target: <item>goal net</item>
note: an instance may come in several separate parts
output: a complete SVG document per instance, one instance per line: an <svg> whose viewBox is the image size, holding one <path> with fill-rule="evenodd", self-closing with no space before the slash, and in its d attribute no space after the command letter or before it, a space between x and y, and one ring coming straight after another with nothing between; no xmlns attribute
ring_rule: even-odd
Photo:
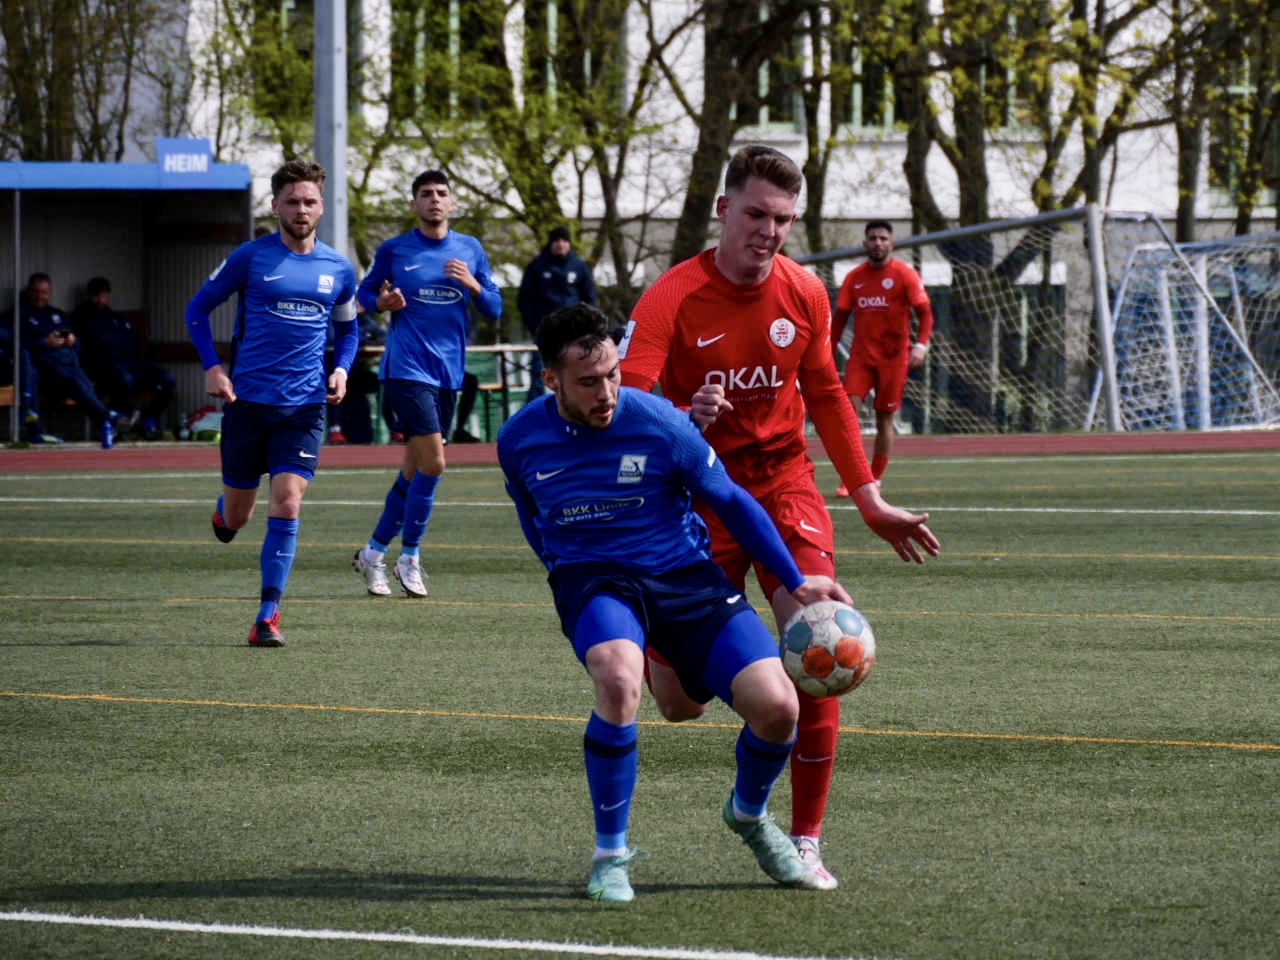
<svg viewBox="0 0 1280 960"><path fill-rule="evenodd" d="M918 433L970 433L1241 428L1280 425L1280 232L1175 246L1155 215L1108 213L1089 207L897 239L894 254L921 272L936 322L924 368L909 374L898 419L900 427ZM841 280L865 255L860 247L796 257L825 279L833 302ZM837 347L838 366L847 355L852 329Z"/></svg>
<svg viewBox="0 0 1280 960"><path fill-rule="evenodd" d="M1111 339L1121 427L1126 430L1217 429L1280 425L1280 232L1174 245L1153 217L1135 217L1131 230L1157 231L1157 240L1133 245L1115 283Z"/></svg>
<svg viewBox="0 0 1280 960"><path fill-rule="evenodd" d="M1100 255L1090 256L1086 208L897 239L893 255L917 268L929 293L935 324L924 368L909 375L898 421L916 433L1054 432L1080 429L1087 417L1098 360L1095 331L1095 292L1106 287L1095 280L1106 270ZM828 279L832 301L845 274L864 256L860 247L797 258ZM851 329L836 350L841 366L852 334Z"/></svg>

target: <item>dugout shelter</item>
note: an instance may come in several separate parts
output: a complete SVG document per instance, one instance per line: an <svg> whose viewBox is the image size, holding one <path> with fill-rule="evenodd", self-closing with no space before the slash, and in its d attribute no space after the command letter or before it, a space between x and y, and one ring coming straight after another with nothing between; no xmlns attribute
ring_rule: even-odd
<svg viewBox="0 0 1280 960"><path fill-rule="evenodd" d="M233 248L253 236L251 177L248 165L214 162L207 139L157 138L154 163L0 162L0 314L12 309L16 319L19 294L31 272L46 272L53 280L52 304L70 313L83 298L88 279L104 275L112 281L112 307L140 321L150 359L168 366L177 380L174 415L203 403L203 374L184 327L185 304L202 282ZM10 438L20 437L18 403L7 411ZM228 315L215 329L229 329L231 305L221 307ZM13 382L20 376L15 362Z"/></svg>

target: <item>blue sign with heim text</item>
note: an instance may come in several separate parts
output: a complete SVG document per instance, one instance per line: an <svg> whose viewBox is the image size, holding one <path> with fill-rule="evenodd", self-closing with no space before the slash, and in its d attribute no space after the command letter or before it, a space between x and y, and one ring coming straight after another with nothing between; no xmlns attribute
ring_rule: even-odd
<svg viewBox="0 0 1280 960"><path fill-rule="evenodd" d="M157 165L160 175L160 182L163 187L175 187L182 186L207 177L213 166L212 153L208 139L156 138Z"/></svg>

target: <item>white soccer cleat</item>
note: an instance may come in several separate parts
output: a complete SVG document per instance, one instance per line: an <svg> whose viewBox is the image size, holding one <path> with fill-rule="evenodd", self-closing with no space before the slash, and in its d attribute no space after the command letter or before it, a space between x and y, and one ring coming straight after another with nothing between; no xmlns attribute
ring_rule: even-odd
<svg viewBox="0 0 1280 960"><path fill-rule="evenodd" d="M407 596L415 598L425 598L428 594L418 556L406 556L402 555L397 560L392 571Z"/></svg>
<svg viewBox="0 0 1280 960"><path fill-rule="evenodd" d="M391 591L388 582L384 555L371 550L366 546L355 552L352 564L354 569L364 577L368 594L372 596L391 596Z"/></svg>
<svg viewBox="0 0 1280 960"><path fill-rule="evenodd" d="M803 867L803 872L800 879L794 886L816 890L835 890L839 882L824 866L821 859L818 840L811 836L791 837L799 853Z"/></svg>

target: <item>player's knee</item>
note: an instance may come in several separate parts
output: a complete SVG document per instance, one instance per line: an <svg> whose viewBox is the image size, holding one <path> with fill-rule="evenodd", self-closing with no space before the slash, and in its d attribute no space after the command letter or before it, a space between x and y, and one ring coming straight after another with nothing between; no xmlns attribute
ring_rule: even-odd
<svg viewBox="0 0 1280 960"><path fill-rule="evenodd" d="M678 723L698 719L706 713L706 705L696 703L686 698L674 699L669 698L665 699L658 697L655 693L655 702L661 715L667 722Z"/></svg>

